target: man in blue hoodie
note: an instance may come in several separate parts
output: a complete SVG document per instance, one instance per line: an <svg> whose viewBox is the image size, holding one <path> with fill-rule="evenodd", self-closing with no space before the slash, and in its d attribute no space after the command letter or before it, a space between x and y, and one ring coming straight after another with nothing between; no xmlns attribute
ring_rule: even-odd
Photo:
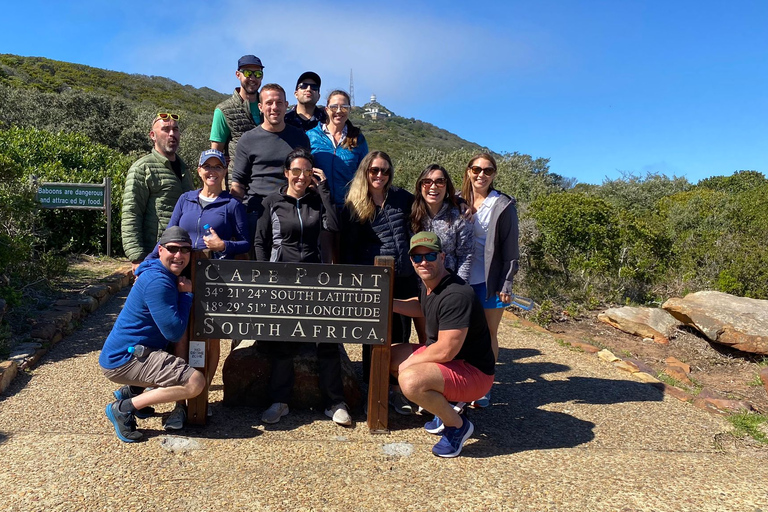
<svg viewBox="0 0 768 512"><path fill-rule="evenodd" d="M189 263L192 248L189 234L177 225L165 230L159 241L159 258L145 260L136 270L137 279L115 324L105 343L98 362L108 380L124 386L114 392L117 400L106 406L106 415L113 425L118 438L125 442L137 442L143 435L136 428L135 417L146 418L153 413L152 405L193 398L203 390L206 382L203 374L186 364L184 360L165 351L167 344L178 341L186 331L192 302L192 282L180 274Z"/></svg>

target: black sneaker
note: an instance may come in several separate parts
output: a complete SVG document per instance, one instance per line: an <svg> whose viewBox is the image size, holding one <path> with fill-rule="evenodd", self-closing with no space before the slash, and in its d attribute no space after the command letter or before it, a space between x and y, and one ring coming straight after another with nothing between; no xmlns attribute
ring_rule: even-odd
<svg viewBox="0 0 768 512"><path fill-rule="evenodd" d="M113 394L117 400L122 400L134 398L138 395L132 393L129 386L126 385L114 391ZM145 419L151 417L155 414L155 409L149 406L136 410L135 417L141 419Z"/></svg>
<svg viewBox="0 0 768 512"><path fill-rule="evenodd" d="M105 411L106 415L113 425L118 438L125 442L136 442L142 438L142 433L137 430L135 420L133 414L119 411L119 400L107 405Z"/></svg>

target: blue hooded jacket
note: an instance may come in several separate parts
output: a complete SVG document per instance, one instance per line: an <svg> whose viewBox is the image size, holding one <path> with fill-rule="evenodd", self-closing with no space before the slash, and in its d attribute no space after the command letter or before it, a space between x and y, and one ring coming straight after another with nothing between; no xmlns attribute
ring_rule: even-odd
<svg viewBox="0 0 768 512"><path fill-rule="evenodd" d="M323 130L323 125L319 123L316 127L306 132L310 142L312 155L315 161L315 166L323 170L328 181L332 199L339 211L343 206L350 183L361 161L369 152L367 143L362 133L358 137L358 144L355 148L347 149L340 145L335 146Z"/></svg>
<svg viewBox="0 0 768 512"><path fill-rule="evenodd" d="M159 259L147 259L136 270L137 278L129 294L125 304L106 341L99 357L99 365L105 369L115 369L127 363L132 356L127 350L131 346L142 345L152 349L164 349L168 343L178 341L186 330L192 303L192 294L178 292L178 277L165 267Z"/></svg>

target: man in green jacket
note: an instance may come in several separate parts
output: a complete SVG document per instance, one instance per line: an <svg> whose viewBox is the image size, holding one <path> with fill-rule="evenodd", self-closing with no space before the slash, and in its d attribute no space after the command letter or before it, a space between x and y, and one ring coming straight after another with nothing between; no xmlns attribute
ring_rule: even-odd
<svg viewBox="0 0 768 512"><path fill-rule="evenodd" d="M193 177L177 153L180 137L177 114L158 113L152 122L149 135L154 144L152 152L136 161L128 171L123 197L121 213L121 229L124 252L131 262L134 271L147 255L151 253L169 221L175 205L181 194L194 188Z"/></svg>

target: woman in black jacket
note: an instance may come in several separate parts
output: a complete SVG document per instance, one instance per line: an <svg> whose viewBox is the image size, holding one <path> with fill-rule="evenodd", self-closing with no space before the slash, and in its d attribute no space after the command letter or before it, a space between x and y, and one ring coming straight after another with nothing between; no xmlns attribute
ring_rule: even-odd
<svg viewBox="0 0 768 512"><path fill-rule="evenodd" d="M289 153L283 169L289 184L264 199L264 213L258 221L254 241L255 254L258 261L305 263L320 263L320 235L322 231L338 232L337 217L331 199L326 177L322 170L314 167L314 161L309 150L299 148ZM294 378L293 357L302 344L289 342L260 342L259 346L269 351L272 361L272 372L270 377L269 392L272 405L261 415L264 423L276 423L289 412L287 403L293 387ZM340 345L336 343L317 343L319 366L319 383L326 405L325 414L341 425L350 425L352 421L345 403L342 383Z"/></svg>
<svg viewBox="0 0 768 512"><path fill-rule="evenodd" d="M408 255L409 242L411 235L409 223L414 196L407 191L392 185L394 168L389 155L380 151L372 151L363 158L350 185L341 217L341 262L348 264L372 265L376 256L392 256L395 261L394 297L403 299L418 296L417 280ZM392 343L408 343L411 331L411 318L393 314ZM363 355L364 377L367 381L370 365L370 346L366 346Z"/></svg>

